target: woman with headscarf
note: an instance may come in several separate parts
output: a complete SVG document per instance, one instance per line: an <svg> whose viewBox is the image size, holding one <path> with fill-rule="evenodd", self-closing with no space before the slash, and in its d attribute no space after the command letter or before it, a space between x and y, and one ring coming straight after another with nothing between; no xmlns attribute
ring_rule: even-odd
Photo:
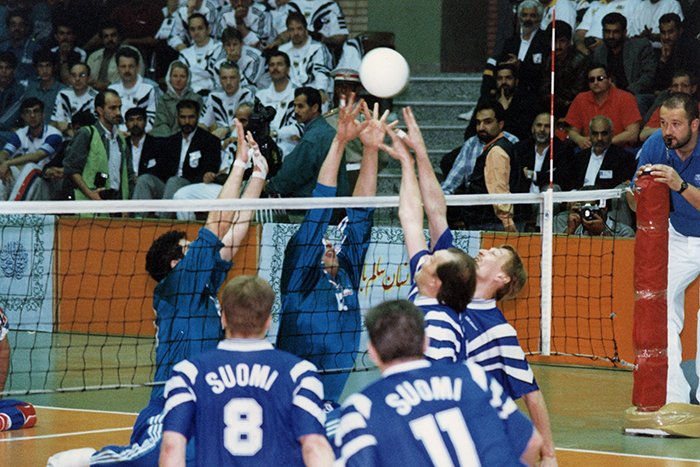
<svg viewBox="0 0 700 467"><path fill-rule="evenodd" d="M178 60L172 62L168 70L167 88L167 92L157 100L156 113L153 128L150 134L154 136L169 136L179 131L176 106L179 101L185 99L193 100L198 102L201 108L203 108L203 100L201 96L190 89L191 74L186 64Z"/></svg>

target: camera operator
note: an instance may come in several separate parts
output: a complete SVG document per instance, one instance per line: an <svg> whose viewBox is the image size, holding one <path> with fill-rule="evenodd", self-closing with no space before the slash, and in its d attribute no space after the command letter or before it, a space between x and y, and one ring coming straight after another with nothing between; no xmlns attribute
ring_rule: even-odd
<svg viewBox="0 0 700 467"><path fill-rule="evenodd" d="M594 201L570 203L569 210L557 215L554 220L554 232L562 232L571 235L598 236L628 237L633 238L635 234L632 228L617 220L609 213L610 200L603 199ZM600 189L594 186L592 187L585 187L584 190Z"/></svg>

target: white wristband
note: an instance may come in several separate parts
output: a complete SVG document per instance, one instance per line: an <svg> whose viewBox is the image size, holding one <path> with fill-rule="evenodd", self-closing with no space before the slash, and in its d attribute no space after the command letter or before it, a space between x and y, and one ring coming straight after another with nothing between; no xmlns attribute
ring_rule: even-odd
<svg viewBox="0 0 700 467"><path fill-rule="evenodd" d="M256 171L255 170L251 176L251 178L259 178L263 180L267 179L266 178L266 174L262 172Z"/></svg>
<svg viewBox="0 0 700 467"><path fill-rule="evenodd" d="M244 169L246 168L247 164L241 160L237 159L234 162L233 166L236 167L238 167Z"/></svg>

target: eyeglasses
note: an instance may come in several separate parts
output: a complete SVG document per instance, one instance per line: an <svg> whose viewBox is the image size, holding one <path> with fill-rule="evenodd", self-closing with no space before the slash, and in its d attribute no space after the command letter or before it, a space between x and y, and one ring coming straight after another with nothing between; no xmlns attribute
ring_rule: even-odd
<svg viewBox="0 0 700 467"><path fill-rule="evenodd" d="M598 75L600 76L590 77L589 76L588 81L589 83L593 83L596 81L600 82L608 78L606 77L608 76Z"/></svg>

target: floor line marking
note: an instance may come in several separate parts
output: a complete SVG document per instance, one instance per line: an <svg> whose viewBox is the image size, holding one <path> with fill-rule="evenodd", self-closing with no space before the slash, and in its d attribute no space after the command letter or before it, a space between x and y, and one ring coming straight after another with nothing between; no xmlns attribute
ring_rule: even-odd
<svg viewBox="0 0 700 467"><path fill-rule="evenodd" d="M115 414L126 415L139 415L139 413L123 412L113 411L109 411L93 409L86 409L68 408L60 407L42 406L34 405L35 408L70 411L82 412L101 413Z"/></svg>
<svg viewBox="0 0 700 467"><path fill-rule="evenodd" d="M102 433L120 431L132 430L134 427L126 427L124 428L117 428L76 432L56 434L35 436L25 437L15 437L3 439L0 439L0 442L22 441L29 440L44 439L62 437L82 435Z"/></svg>
<svg viewBox="0 0 700 467"><path fill-rule="evenodd" d="M681 458L647 455L641 454L621 453L602 451L597 451L584 449L566 448L556 447L555 450L560 451L566 451L586 453L606 455L619 456L641 458L645 458L663 460L683 461L692 462L700 462L700 459Z"/></svg>

